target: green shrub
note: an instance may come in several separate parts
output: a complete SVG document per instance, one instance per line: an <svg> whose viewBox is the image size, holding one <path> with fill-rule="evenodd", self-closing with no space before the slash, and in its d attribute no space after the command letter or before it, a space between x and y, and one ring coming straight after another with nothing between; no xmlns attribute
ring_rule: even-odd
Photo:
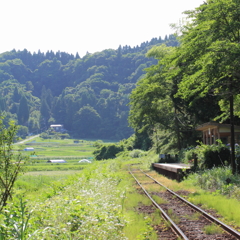
<svg viewBox="0 0 240 240"><path fill-rule="evenodd" d="M44 132L40 134L40 137L44 139L50 139L52 137L47 133Z"/></svg>
<svg viewBox="0 0 240 240"><path fill-rule="evenodd" d="M235 151L236 153L235 158L236 156L237 169L240 174L240 147L237 143L235 146Z"/></svg>
<svg viewBox="0 0 240 240"><path fill-rule="evenodd" d="M202 189L207 190L213 192L219 193L224 195L233 196L238 199L240 198L239 181L239 176L237 175L233 175L230 167L217 167L219 168L212 167L214 168L202 171L189 175L186 181L192 182L193 185L196 185L201 187Z"/></svg>
<svg viewBox="0 0 240 240"><path fill-rule="evenodd" d="M124 147L122 145L112 144L106 144L104 145L100 145L93 153L95 156L96 160L110 159L115 158L116 158L116 154L117 154L122 151L124 151Z"/></svg>
<svg viewBox="0 0 240 240"><path fill-rule="evenodd" d="M69 139L70 137L71 136L67 133L61 133L59 134L58 134L61 139Z"/></svg>
<svg viewBox="0 0 240 240"><path fill-rule="evenodd" d="M145 155L145 152L139 149L136 149L132 151L129 153L129 156L133 158L137 158L141 157Z"/></svg>
<svg viewBox="0 0 240 240"><path fill-rule="evenodd" d="M194 148L189 148L181 151L181 161L187 163L193 163L194 154L198 159L198 167L201 169L210 169L214 167L229 165L230 163L230 151L227 146L224 145L219 142L219 144L217 145L207 145L201 144L198 146Z"/></svg>
<svg viewBox="0 0 240 240"><path fill-rule="evenodd" d="M194 155L196 150L195 147L189 147L187 148L181 149L181 151L179 153L179 158L180 162L182 162L186 163L186 164L194 162L192 161L193 159L193 155Z"/></svg>

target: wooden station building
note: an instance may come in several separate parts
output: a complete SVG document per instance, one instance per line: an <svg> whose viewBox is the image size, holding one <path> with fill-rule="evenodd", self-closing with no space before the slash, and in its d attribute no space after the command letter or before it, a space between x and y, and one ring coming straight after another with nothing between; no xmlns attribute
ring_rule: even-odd
<svg viewBox="0 0 240 240"><path fill-rule="evenodd" d="M209 145L216 144L216 140L219 139L221 140L223 144L226 144L231 143L231 125L229 124L222 124L215 122L207 122L209 123L205 123L197 127L196 130L201 131L202 131L202 135L203 141L204 144ZM235 124L234 128L235 136L235 143L236 143L240 144L240 126L236 126Z"/></svg>
<svg viewBox="0 0 240 240"><path fill-rule="evenodd" d="M231 125L229 124L222 124L215 122L207 122L197 127L196 130L201 131L202 133L202 140L204 144L208 145L217 144L216 140L219 139L221 140L223 144L230 144L231 142ZM191 166L189 165L184 164L180 163L153 163L152 165L155 170L164 175L171 178L181 181L184 175L185 174L189 172ZM234 126L235 138L235 143L238 143L240 146L240 126Z"/></svg>

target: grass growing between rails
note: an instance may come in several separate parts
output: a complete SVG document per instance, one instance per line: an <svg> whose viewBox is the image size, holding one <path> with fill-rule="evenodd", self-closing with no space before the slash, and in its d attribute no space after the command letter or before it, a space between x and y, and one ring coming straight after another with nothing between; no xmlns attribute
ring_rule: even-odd
<svg viewBox="0 0 240 240"><path fill-rule="evenodd" d="M219 234L223 233L223 231L220 227L215 224L212 224L204 227L204 232L209 235L215 234Z"/></svg>
<svg viewBox="0 0 240 240"><path fill-rule="evenodd" d="M227 168L213 168L213 169L200 172L192 174L186 179L180 183L169 179L153 171L148 174L155 178L164 185L174 191L179 191L181 195L187 199L194 204L201 205L203 208L213 210L217 213L222 216L222 221L227 224L235 226L238 230L240 226L240 185L239 187L240 179L240 175L231 175L231 169ZM231 178L231 183L227 185L226 179Z"/></svg>

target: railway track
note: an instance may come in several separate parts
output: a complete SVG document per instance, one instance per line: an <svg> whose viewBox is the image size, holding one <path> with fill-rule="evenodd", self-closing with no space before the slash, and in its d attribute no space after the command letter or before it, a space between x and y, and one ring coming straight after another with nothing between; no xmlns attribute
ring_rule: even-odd
<svg viewBox="0 0 240 240"><path fill-rule="evenodd" d="M152 202L154 206L160 210L163 218L170 223L172 231L175 235L175 238L171 236L171 237L165 239L179 239L179 238L187 240L187 239L192 240L202 239L207 240L209 239L214 240L220 240L224 239L233 240L240 239L240 233L225 224L216 218L210 215L206 212L188 201L176 193L164 186L159 182L146 173L139 169L131 169L129 166L129 172L133 177L142 190ZM219 230L213 234L209 234L206 229L210 226L214 228ZM154 195L160 197L163 201L158 202L154 200ZM160 236L160 240L164 238Z"/></svg>

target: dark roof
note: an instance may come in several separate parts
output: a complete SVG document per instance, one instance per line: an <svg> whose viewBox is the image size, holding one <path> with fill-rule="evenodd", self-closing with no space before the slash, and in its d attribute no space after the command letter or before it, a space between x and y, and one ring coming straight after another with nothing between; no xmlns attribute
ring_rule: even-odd
<svg viewBox="0 0 240 240"><path fill-rule="evenodd" d="M208 130L210 127L210 129L217 128L229 128L229 129L231 128L231 124L223 124L215 122L208 122L206 123L205 123L196 127L196 130L201 131ZM235 130L236 130L240 131L240 126L236 126L236 125L234 126Z"/></svg>

